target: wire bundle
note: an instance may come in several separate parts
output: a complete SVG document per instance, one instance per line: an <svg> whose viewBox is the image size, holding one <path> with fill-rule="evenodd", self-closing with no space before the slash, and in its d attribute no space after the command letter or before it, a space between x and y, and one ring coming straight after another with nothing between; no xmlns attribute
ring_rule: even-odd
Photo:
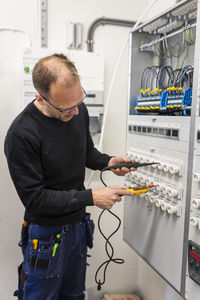
<svg viewBox="0 0 200 300"><path fill-rule="evenodd" d="M177 67L182 67L188 55L189 51L189 47L195 44L195 35L190 25L188 24L185 28L183 32L183 37L177 40L169 45L168 42L168 37L163 35L163 39L160 41L156 41L155 36L151 34L147 35L146 36L142 38L140 47L144 46L145 42L151 44L151 42L153 42L153 46L152 50L154 54L158 57L158 65L159 63L159 59L162 58L166 58L166 57L170 59L172 66L172 58L176 58L177 60ZM179 63L179 60L184 53L185 51L185 55L183 58L181 63Z"/></svg>
<svg viewBox="0 0 200 300"><path fill-rule="evenodd" d="M171 66L158 66L146 67L143 72L141 82L141 91L146 91L149 95L153 94L152 91L161 91L165 90L169 87L184 87L185 84L187 88L188 87L192 87L193 73L193 67L190 65L188 65L182 68L173 70Z"/></svg>

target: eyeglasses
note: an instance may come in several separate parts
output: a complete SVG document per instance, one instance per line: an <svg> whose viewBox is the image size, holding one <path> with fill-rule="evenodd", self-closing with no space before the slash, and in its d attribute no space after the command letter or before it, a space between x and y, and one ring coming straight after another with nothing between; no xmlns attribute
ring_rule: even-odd
<svg viewBox="0 0 200 300"><path fill-rule="evenodd" d="M69 108L65 109L64 110L59 108L55 106L45 97L40 93L40 94L45 101L55 109L60 112L63 113L68 113L72 111L74 109L79 107L80 105L84 100L87 96L87 95L86 91L82 88L83 93L84 95L80 102L77 104Z"/></svg>

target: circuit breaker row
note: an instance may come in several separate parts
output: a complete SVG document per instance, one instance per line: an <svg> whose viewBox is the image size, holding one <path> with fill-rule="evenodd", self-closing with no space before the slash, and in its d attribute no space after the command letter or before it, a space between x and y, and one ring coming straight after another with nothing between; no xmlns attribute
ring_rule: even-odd
<svg viewBox="0 0 200 300"><path fill-rule="evenodd" d="M145 162L149 163L154 162L159 163L145 168L146 172L148 170L150 170L152 174L152 172L158 170L163 171L163 173L182 176L183 175L184 167L183 163L180 161L173 161L173 162L167 157L159 155L151 155L139 152L133 151L129 152L127 152L127 156L137 162L143 163Z"/></svg>
<svg viewBox="0 0 200 300"><path fill-rule="evenodd" d="M174 214L180 216L182 211L182 207L180 202L183 198L183 190L182 186L177 186L177 183L173 186L167 182L163 181L162 175L166 174L171 175L170 180L173 184L173 175L182 176L184 170L184 166L182 162L172 161L168 158L163 156L148 155L145 153L140 153L136 151L130 151L132 152L127 152L127 156L135 161L143 163L144 162L158 162L158 165L153 165L149 167L145 167L142 171L132 172L125 176L125 187L133 187L136 185L156 185L156 188L146 194L142 194L138 196L140 199L144 199L148 201L153 205L170 214ZM196 227L200 230L200 196L193 198L191 204L194 209L198 209L197 215L190 217L190 223L192 227ZM193 180L198 183L200 183L200 172L196 172L193 176ZM163 172L163 174L158 174L154 173L156 169ZM159 179L155 176L159 175Z"/></svg>
<svg viewBox="0 0 200 300"><path fill-rule="evenodd" d="M177 162L169 160L169 158L162 156L149 155L146 153L139 153L136 151L127 152L127 156L135 161L142 162L158 162L158 165L153 165L149 167L142 168L135 172L131 172L125 176L125 187L133 187L137 185L156 185L156 188L152 190L145 194L141 194L137 197L149 201L153 205L165 212L179 216L181 216L182 210L181 200L183 199L183 189L181 184L177 185L177 179L175 183L174 181L174 177L180 178L183 173L183 164L181 161ZM165 181L163 179L170 181L170 183ZM166 177L166 173L168 173L167 179ZM175 184L174 185L170 184L171 182Z"/></svg>
<svg viewBox="0 0 200 300"><path fill-rule="evenodd" d="M138 171L136 172L132 172L126 175L125 179L125 183L127 184L131 184L129 185L132 186L135 184L144 185L156 185L156 186L155 190L157 194L159 194L164 197L168 197L170 200L176 198L174 199L180 200L182 199L183 193L182 188L174 187L167 184L169 183L160 182L158 178L156 178L144 175L145 174Z"/></svg>
<svg viewBox="0 0 200 300"><path fill-rule="evenodd" d="M191 226L195 229L195 228L199 230L200 232L200 194L197 194L196 196L191 199L191 211L190 222ZM193 178L194 182L199 183L200 181L200 175L197 171L197 173L194 173Z"/></svg>
<svg viewBox="0 0 200 300"><path fill-rule="evenodd" d="M200 194L198 193L200 180L200 172L198 169L193 175L193 182L194 182L196 186L195 190L197 190L197 194L191 199L191 210L190 223L193 228L199 230L200 232Z"/></svg>
<svg viewBox="0 0 200 300"><path fill-rule="evenodd" d="M125 182L125 186L130 188L135 186L138 185L156 185L156 187L154 191L149 191L149 192L145 194L141 194L137 196L141 199L147 200L148 201L153 205L165 212L165 211L170 214L175 214L178 216L182 215L181 214L181 205L179 205L180 197L181 199L180 195L182 195L182 190L180 189L173 188L169 186L165 186L152 177L146 177L142 174L135 174L131 173L127 175L126 174Z"/></svg>

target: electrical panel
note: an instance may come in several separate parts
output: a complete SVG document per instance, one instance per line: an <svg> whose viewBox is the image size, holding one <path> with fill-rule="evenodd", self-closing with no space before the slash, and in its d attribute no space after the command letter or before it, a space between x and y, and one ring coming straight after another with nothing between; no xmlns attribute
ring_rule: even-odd
<svg viewBox="0 0 200 300"><path fill-rule="evenodd" d="M124 221L124 240L185 299L194 300L199 299L200 290L198 265L200 238L200 129L199 106L200 89L199 54L199 41L200 25L198 17L200 1L190 0L179 2L169 10L141 25L135 30L130 33L129 88L127 124L127 156L138 162L157 162L158 164L141 168L124 176L126 188L138 185L156 185L156 188L145 194L125 198Z"/></svg>
<svg viewBox="0 0 200 300"><path fill-rule="evenodd" d="M82 51L74 50L69 51L58 49L27 48L24 52L23 57L23 65L22 88L22 98L23 100L22 107L24 107L34 99L36 91L35 90L32 83L32 71L34 66L39 59L46 56L51 55L55 53L62 53L66 54L69 59L74 62L80 76L81 83L87 94L86 98L84 101L88 109L90 117L90 130L92 134L95 134L101 132L101 125L103 116L104 98L104 62L103 58L99 55L92 53Z"/></svg>

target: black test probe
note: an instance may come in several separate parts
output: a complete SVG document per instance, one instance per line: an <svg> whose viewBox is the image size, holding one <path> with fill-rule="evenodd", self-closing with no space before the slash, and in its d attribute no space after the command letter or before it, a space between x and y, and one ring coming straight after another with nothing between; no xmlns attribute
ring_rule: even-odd
<svg viewBox="0 0 200 300"><path fill-rule="evenodd" d="M136 162L132 161L134 162L124 163L116 164L111 166L105 167L102 171L102 172L108 170L116 169L120 168L120 169L124 167L129 169L131 168L135 168L148 166L156 164L160 164L156 162L146 163L142 163Z"/></svg>

